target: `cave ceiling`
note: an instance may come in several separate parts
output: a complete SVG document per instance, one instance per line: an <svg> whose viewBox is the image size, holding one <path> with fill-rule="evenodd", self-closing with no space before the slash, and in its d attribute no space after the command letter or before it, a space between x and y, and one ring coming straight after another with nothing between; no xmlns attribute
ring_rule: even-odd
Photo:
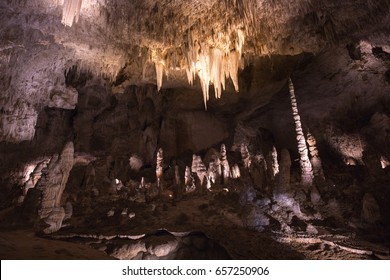
<svg viewBox="0 0 390 280"><path fill-rule="evenodd" d="M206 99L204 84L214 84L217 99L225 82L225 76L233 81L235 91L239 91L236 69L245 67L257 58L277 55L292 56L307 53L316 54L337 45L367 39L379 44L387 39L390 17L388 0L375 1L297 0L286 1L236 0L217 1L213 0L203 1L192 0L188 1L172 0L168 1L138 0L133 1L119 0L30 0L7 0L0 3L1 14L0 25L0 65L2 69L2 90L12 93L22 92L38 102L46 100L38 83L53 89L64 83L63 72L75 65L80 69L105 77L120 91L130 84L156 83L158 87L181 87L193 83L203 90ZM224 56L226 61L215 63L214 73L204 73L205 67ZM200 78L200 84L193 79Z"/></svg>

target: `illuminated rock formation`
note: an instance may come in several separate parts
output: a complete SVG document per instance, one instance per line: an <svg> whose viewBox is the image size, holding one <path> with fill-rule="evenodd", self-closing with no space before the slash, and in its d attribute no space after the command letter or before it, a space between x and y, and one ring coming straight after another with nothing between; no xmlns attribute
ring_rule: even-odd
<svg viewBox="0 0 390 280"><path fill-rule="evenodd" d="M77 90L71 87L67 87L63 89L58 91L54 90L51 92L50 97L49 107L60 108L71 110L76 108L78 98L78 94Z"/></svg>
<svg viewBox="0 0 390 280"><path fill-rule="evenodd" d="M82 2L82 0L64 0L63 9L62 20L61 22L65 25L71 27L75 21L77 23L79 19Z"/></svg>
<svg viewBox="0 0 390 280"><path fill-rule="evenodd" d="M308 132L306 141L307 141L309 151L311 158L310 160L312 165L313 171L313 175L320 178L324 179L324 172L323 172L321 159L319 156L318 150L316 145L317 143L315 137L309 132Z"/></svg>
<svg viewBox="0 0 390 280"><path fill-rule="evenodd" d="M251 156L248 150L248 149L247 145L243 144L241 144L240 153L241 151L241 157L243 162L243 166L247 169L249 169L251 165Z"/></svg>
<svg viewBox="0 0 390 280"><path fill-rule="evenodd" d="M156 172L157 186L160 192L164 191L163 190L163 152L162 148L160 148L157 153L156 166Z"/></svg>
<svg viewBox="0 0 390 280"><path fill-rule="evenodd" d="M65 146L60 156L57 155L53 156L48 165L46 170L37 184L37 188L42 192L42 198L39 213L39 218L48 226L43 229L43 233L52 233L59 230L61 228L62 222L65 216L65 210L61 204L61 198L63 193L71 170L74 162L74 150L73 143L69 142Z"/></svg>
<svg viewBox="0 0 390 280"><path fill-rule="evenodd" d="M302 126L298 110L294 87L291 78L289 78L289 90L294 121L295 125L296 137L298 145L298 151L300 158L301 176L302 184L307 187L311 185L313 180L313 172L311 163L309 159L307 146L306 145L306 141L303 133Z"/></svg>
<svg viewBox="0 0 390 280"><path fill-rule="evenodd" d="M231 178L236 179L240 178L241 177L241 173L238 165L236 164L234 164L231 169Z"/></svg>
<svg viewBox="0 0 390 280"><path fill-rule="evenodd" d="M129 161L130 168L135 171L139 171L143 165L143 162L140 156L134 154L130 156Z"/></svg>
<svg viewBox="0 0 390 280"><path fill-rule="evenodd" d="M221 170L223 181L223 183L227 183L229 181L230 175L230 167L227 158L226 148L224 144L221 145L220 155L221 155L220 161Z"/></svg>
<svg viewBox="0 0 390 280"><path fill-rule="evenodd" d="M200 156L193 155L192 162L191 171L192 173L196 173L200 181L200 186L204 186L203 185L205 182L207 174L207 170Z"/></svg>
<svg viewBox="0 0 390 280"><path fill-rule="evenodd" d="M185 173L185 190L187 193L195 191L196 187L195 185L195 181L192 175L191 170L189 166L186 166Z"/></svg>
<svg viewBox="0 0 390 280"><path fill-rule="evenodd" d="M271 156L272 154L272 170L274 178L279 172L279 168L278 157L277 151L275 146L273 146Z"/></svg>
<svg viewBox="0 0 390 280"><path fill-rule="evenodd" d="M25 183L23 187L23 194L21 199L21 203L26 195L29 189L34 188L41 177L42 175L42 170L43 170L47 167L48 161L49 160L43 160L36 165L33 171L29 176L29 178Z"/></svg>

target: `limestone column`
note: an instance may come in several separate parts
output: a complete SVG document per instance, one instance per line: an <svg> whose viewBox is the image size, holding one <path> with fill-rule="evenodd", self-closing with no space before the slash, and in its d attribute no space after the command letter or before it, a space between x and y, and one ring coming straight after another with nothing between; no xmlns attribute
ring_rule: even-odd
<svg viewBox="0 0 390 280"><path fill-rule="evenodd" d="M303 186L307 187L311 186L313 181L313 172L311 163L308 154L308 149L307 149L305 137L303 133L300 117L297 106L297 102L296 100L294 86L292 82L291 78L289 78L289 89L292 109L294 121L295 123L296 137L298 145L298 152L300 156L301 179Z"/></svg>

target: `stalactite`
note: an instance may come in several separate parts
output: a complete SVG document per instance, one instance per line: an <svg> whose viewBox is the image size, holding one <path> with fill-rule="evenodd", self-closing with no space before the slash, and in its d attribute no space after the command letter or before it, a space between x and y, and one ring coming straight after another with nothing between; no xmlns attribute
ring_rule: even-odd
<svg viewBox="0 0 390 280"><path fill-rule="evenodd" d="M235 51L229 53L228 66L230 78L231 78L235 88L236 92L240 91L239 90L238 77L238 71L240 63L240 56L239 52Z"/></svg>
<svg viewBox="0 0 390 280"><path fill-rule="evenodd" d="M155 62L156 75L157 79L157 89L159 92L162 86L163 76L164 67L164 63L160 61L159 62Z"/></svg>
<svg viewBox="0 0 390 280"><path fill-rule="evenodd" d="M289 89L292 109L295 126L296 133L296 137L298 144L298 152L300 156L300 161L301 175L302 183L305 187L312 185L313 177L313 172L311 163L309 159L307 145L306 147L306 142L305 137L303 133L301 122L297 106L297 103L294 90L294 86L292 82L291 78L289 78Z"/></svg>
<svg viewBox="0 0 390 280"><path fill-rule="evenodd" d="M225 90L226 78L231 78L236 92L239 92L238 74L245 38L244 32L240 29L236 29L235 41L233 43L228 35L220 34L216 37L218 47L209 45L209 43L200 44L199 41L191 37L195 35L189 33L188 38L188 50L186 53L186 65L185 69L189 85L192 85L196 75L198 76L201 84L205 109L207 110L207 102L209 99L209 86L213 85L216 99L221 98L222 90Z"/></svg>
<svg viewBox="0 0 390 280"><path fill-rule="evenodd" d="M67 26L71 27L72 26L74 22L78 23L82 2L82 0L64 0L63 9L62 19L61 23Z"/></svg>
<svg viewBox="0 0 390 280"><path fill-rule="evenodd" d="M307 143L311 158L310 160L312 165L313 171L314 176L317 177L324 179L324 174L323 172L321 159L319 156L318 150L316 145L317 143L315 138L309 131L307 134Z"/></svg>

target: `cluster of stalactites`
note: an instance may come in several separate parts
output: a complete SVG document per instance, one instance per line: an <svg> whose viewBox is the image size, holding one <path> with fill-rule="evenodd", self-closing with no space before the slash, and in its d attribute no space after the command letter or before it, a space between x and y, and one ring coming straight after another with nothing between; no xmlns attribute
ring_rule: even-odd
<svg viewBox="0 0 390 280"><path fill-rule="evenodd" d="M188 41L188 49L186 50L184 68L187 75L188 83L192 85L197 75L200 81L205 108L207 111L207 102L209 99L209 85L213 85L216 99L220 98L223 90L225 90L226 80L230 77L237 92L239 91L238 76L238 72L241 62L242 51L245 39L244 32L240 29L236 29L235 40L230 40L229 36L220 34L216 39L213 45L206 43L201 43L190 34ZM151 59L155 65L158 92L162 88L163 74L167 64L160 54L155 50L153 50Z"/></svg>
<svg viewBox="0 0 390 280"><path fill-rule="evenodd" d="M239 91L238 78L238 74L245 37L242 30L238 29L237 32L237 38L234 45L234 50L230 51L230 42L227 40L226 46L222 48L218 47L212 47L201 45L197 41L190 40L187 55L187 62L186 73L189 84L192 85L196 75L198 76L201 84L203 95L204 104L207 111L207 102L209 99L209 84L213 85L216 99L220 98L223 90L225 90L226 79L230 77L237 92Z"/></svg>
<svg viewBox="0 0 390 280"><path fill-rule="evenodd" d="M60 22L66 26L72 26L74 22L78 22L79 17L82 3L82 0L64 0L63 8L62 21Z"/></svg>

